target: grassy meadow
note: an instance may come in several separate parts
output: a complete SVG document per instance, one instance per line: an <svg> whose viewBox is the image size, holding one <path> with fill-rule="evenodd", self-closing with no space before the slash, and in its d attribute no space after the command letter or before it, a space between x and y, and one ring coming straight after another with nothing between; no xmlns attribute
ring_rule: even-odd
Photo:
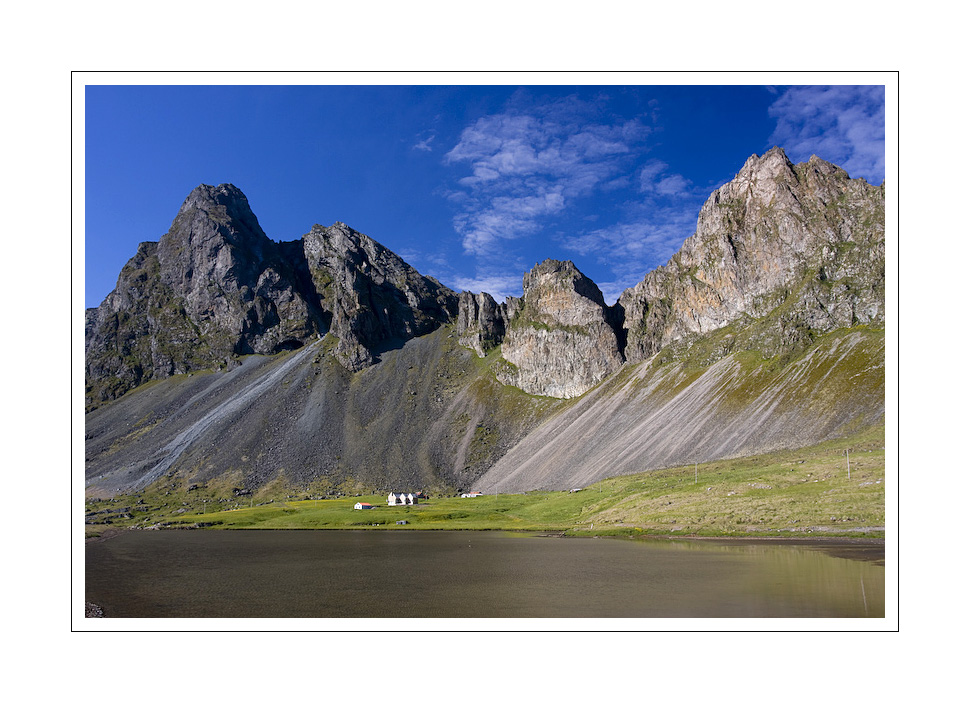
<svg viewBox="0 0 970 703"><path fill-rule="evenodd" d="M87 502L88 515L111 520L85 525L89 537L113 528L202 527L214 529L503 530L550 531L580 535L806 536L885 537L885 475L884 428L876 428L854 436L803 449L646 472L604 480L576 491L535 491L524 494L485 495L475 498L433 495L416 506L386 506L386 493L316 499L277 487L278 497L268 489L255 496L229 497L224 486L203 486L162 493L151 489L141 494ZM372 503L373 510L354 510L356 502Z"/></svg>

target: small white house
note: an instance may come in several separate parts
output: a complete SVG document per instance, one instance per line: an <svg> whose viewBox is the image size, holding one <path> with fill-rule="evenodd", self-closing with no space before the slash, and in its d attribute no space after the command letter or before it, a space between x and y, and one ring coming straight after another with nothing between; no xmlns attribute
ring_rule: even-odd
<svg viewBox="0 0 970 703"><path fill-rule="evenodd" d="M483 495L480 491L472 491L474 492L465 493L460 496L463 498L474 498Z"/></svg>
<svg viewBox="0 0 970 703"><path fill-rule="evenodd" d="M395 505L412 505L417 504L419 499L418 494L414 493L403 493L391 492L388 496L388 505L392 506Z"/></svg>
<svg viewBox="0 0 970 703"><path fill-rule="evenodd" d="M354 509L358 510L371 509L375 506L368 503L359 502L354 505Z"/></svg>

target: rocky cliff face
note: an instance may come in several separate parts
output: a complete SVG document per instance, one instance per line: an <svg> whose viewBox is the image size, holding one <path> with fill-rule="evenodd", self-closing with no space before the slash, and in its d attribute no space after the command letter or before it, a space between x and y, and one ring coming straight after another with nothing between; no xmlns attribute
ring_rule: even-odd
<svg viewBox="0 0 970 703"><path fill-rule="evenodd" d="M776 312L774 322L763 330L758 345L764 353L804 347L816 334L857 324L882 323L884 319L885 255L884 229L884 189L850 177L840 168L814 157L804 164L793 165L778 147L761 156L751 156L734 179L714 192L701 209L696 231L669 263L647 274L641 283L623 293L618 303L624 308L627 334L626 358L633 362L648 358L667 345L719 329L736 320L762 318Z"/></svg>
<svg viewBox="0 0 970 703"><path fill-rule="evenodd" d="M508 318L507 329L501 345L502 356L508 363L499 370L498 377L503 383L514 385L531 394L565 398L575 397L582 394L619 369L623 362L616 331L609 323L609 313L600 290L569 261L545 260L523 276L523 299L513 301L506 307Z"/></svg>
<svg viewBox="0 0 970 703"><path fill-rule="evenodd" d="M425 277L376 242L339 222L330 228L314 226L301 242L276 243L264 234L243 193L233 185L199 186L187 197L167 233L157 242L144 242L122 271L115 289L98 308L86 312L86 378L88 407L116 397L146 381L196 370L232 366L245 354L270 354L299 347L329 332L337 341L337 357L347 369L358 370L374 363L380 351L436 328L457 314L457 295L435 281Z"/></svg>
<svg viewBox="0 0 970 703"><path fill-rule="evenodd" d="M327 229L316 224L303 239L303 251L319 304L329 320L329 330L338 340L336 354L348 369L356 371L374 363L381 349L430 332L451 320L458 313L458 295L431 278L424 277L394 254L374 240L339 222Z"/></svg>
<svg viewBox="0 0 970 703"><path fill-rule="evenodd" d="M456 325L459 336L459 343L476 351L479 357L485 357L488 351L501 344L504 337L508 320L508 306L504 303L500 305L486 292L475 294L465 291L460 294L457 320Z"/></svg>

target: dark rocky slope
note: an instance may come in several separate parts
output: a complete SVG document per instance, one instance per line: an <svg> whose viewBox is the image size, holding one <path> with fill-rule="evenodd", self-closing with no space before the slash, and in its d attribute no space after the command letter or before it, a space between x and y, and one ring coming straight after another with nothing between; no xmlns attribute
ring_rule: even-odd
<svg viewBox="0 0 970 703"><path fill-rule="evenodd" d="M86 415L86 480L90 495L129 493L156 481L175 490L193 483L216 482L228 488L254 489L276 481L325 493L336 490L395 489L448 491L470 485L541 420L560 407L554 399L531 396L498 382L489 367L457 342L451 325L386 352L379 363L352 374L332 355L335 342L331 337L273 356L249 356L231 370L180 375L146 384Z"/></svg>

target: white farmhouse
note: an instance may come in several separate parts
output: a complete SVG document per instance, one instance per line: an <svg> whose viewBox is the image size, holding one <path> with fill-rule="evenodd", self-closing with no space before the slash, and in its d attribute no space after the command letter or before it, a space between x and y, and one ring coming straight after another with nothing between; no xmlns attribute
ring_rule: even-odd
<svg viewBox="0 0 970 703"><path fill-rule="evenodd" d="M391 492L388 497L388 505L412 505L417 504L419 498L417 493L403 493Z"/></svg>
<svg viewBox="0 0 970 703"><path fill-rule="evenodd" d="M359 510L368 509L372 509L374 506L368 503L359 502L354 505L354 509Z"/></svg>

